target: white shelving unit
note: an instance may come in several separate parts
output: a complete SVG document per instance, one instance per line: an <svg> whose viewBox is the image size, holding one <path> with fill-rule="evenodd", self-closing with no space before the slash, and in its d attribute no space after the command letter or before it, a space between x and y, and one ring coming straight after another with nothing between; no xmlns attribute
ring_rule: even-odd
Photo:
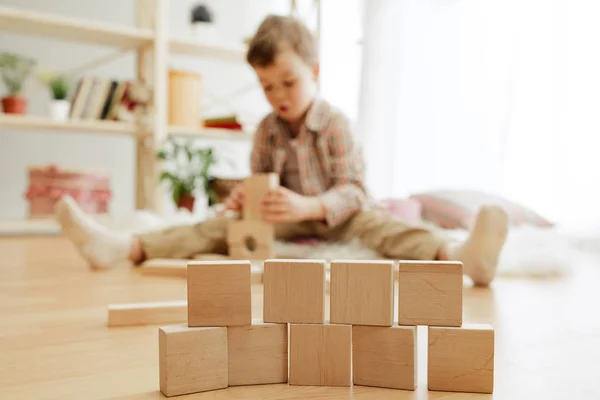
<svg viewBox="0 0 600 400"><path fill-rule="evenodd" d="M137 52L137 79L143 79L153 87L155 96L154 113L154 126L149 127L123 122L95 120L73 120L58 122L41 116L0 114L0 131L14 130L58 132L69 134L98 134L130 136L137 141L136 208L161 211L163 197L158 182L159 165L154 156L156 148L167 135L222 140L249 141L252 135L242 132L233 132L223 129L197 129L167 125L168 118L167 114L168 60L171 55L182 55L215 59L230 62L244 62L245 45L221 45L214 43L202 43L186 39L168 37L168 0L136 0L137 27L130 27L49 13L28 10L17 7L0 6L0 31L49 39L56 39L71 42L110 47L121 50ZM19 222L0 223L0 235L6 226L11 233L18 225L26 231L26 224ZM27 224L40 227L40 221L33 220Z"/></svg>
<svg viewBox="0 0 600 400"><path fill-rule="evenodd" d="M178 55L196 56L203 57L210 57L223 60L237 62L243 62L246 48L242 45L237 46L233 45L222 45L211 43L198 43L198 42L186 39L171 39L169 42L169 50L171 54Z"/></svg>
<svg viewBox="0 0 600 400"><path fill-rule="evenodd" d="M38 36L61 40L107 46L113 46L126 49L132 49L151 44L154 38L154 33L149 29L140 29L86 20L71 18L53 14L36 12L12 7L0 6L0 30L13 33Z"/></svg>
<svg viewBox="0 0 600 400"><path fill-rule="evenodd" d="M53 120L49 118L36 116L25 116L6 114L0 114L0 128L7 128L23 130L32 130L55 131L69 133L98 133L114 135L123 135L135 137L138 131L138 127L132 124L114 121L74 120L61 122Z"/></svg>
<svg viewBox="0 0 600 400"><path fill-rule="evenodd" d="M33 219L29 220L0 221L0 237L5 236L13 237L24 236L51 236L60 234L60 227L56 221L49 219Z"/></svg>
<svg viewBox="0 0 600 400"><path fill-rule="evenodd" d="M174 136L194 138L195 137L200 137L208 139L225 139L233 141L248 141L251 135L247 133L215 128L194 129L186 127L170 126L169 129L169 134Z"/></svg>
<svg viewBox="0 0 600 400"><path fill-rule="evenodd" d="M158 178L161 166L155 156L155 149L168 135L234 141L250 141L253 135L242 132L234 132L223 129L208 129L168 126L168 63L170 55L180 55L207 58L228 62L244 62L246 46L241 43L237 45L198 42L187 39L169 37L169 0L136 0L137 21L136 28L49 13L28 10L17 7L0 6L0 31L49 39L56 39L70 42L112 47L124 51L135 51L137 55L137 78L148 82L154 89L154 123L151 127L115 121L73 120L58 122L47 118L29 115L16 115L0 114L0 131L9 129L14 130L60 132L68 134L98 134L131 136L136 142L136 208L161 211L164 195L160 189ZM21 232L29 234L54 232L56 227L53 221L0 221L0 234L14 234ZM319 15L318 38L320 29L320 0L312 0L317 7ZM291 12L296 11L296 0L290 0Z"/></svg>

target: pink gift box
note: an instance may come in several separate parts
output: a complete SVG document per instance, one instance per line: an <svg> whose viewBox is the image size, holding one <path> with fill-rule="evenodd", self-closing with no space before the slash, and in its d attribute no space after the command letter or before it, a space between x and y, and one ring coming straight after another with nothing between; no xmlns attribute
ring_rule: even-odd
<svg viewBox="0 0 600 400"><path fill-rule="evenodd" d="M95 214L108 213L108 205L111 198L110 181L108 174L98 171L90 171L61 168L55 165L44 165L42 166L29 166L28 171L28 188L25 194L29 207L29 218L49 217L53 215L56 202L64 195L70 195L86 213Z"/></svg>

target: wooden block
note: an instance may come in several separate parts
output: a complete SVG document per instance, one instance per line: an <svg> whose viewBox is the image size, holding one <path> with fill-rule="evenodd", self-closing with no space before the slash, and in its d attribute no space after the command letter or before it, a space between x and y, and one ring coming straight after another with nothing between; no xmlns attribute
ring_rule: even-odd
<svg viewBox="0 0 600 400"><path fill-rule="evenodd" d="M323 386L338 386L347 387L351 385L352 325L316 324L290 324L290 372L289 381L290 385Z"/></svg>
<svg viewBox="0 0 600 400"><path fill-rule="evenodd" d="M149 275L172 276L185 278L186 276L188 260L178 259L152 259L144 262L138 268L141 273Z"/></svg>
<svg viewBox="0 0 600 400"><path fill-rule="evenodd" d="M279 176L274 173L258 173L247 177L244 182L245 188L245 195L243 213L243 218L247 220L264 220L260 205L265 195L270 191L279 188Z"/></svg>
<svg viewBox="0 0 600 400"><path fill-rule="evenodd" d="M462 292L463 284L462 263L458 262L426 261L399 261L398 295L398 324L404 325L462 326Z"/></svg>
<svg viewBox="0 0 600 400"><path fill-rule="evenodd" d="M108 326L112 327L117 326L150 325L153 324L165 324L182 322L186 322L188 313L186 301L171 301L169 302L156 302L119 304L109 305L108 310Z"/></svg>
<svg viewBox="0 0 600 400"><path fill-rule="evenodd" d="M228 387L227 342L227 327L215 327L193 328L178 325L159 328L159 363L160 391L167 397L219 389Z"/></svg>
<svg viewBox="0 0 600 400"><path fill-rule="evenodd" d="M187 287L188 309L188 323L189 327L208 326L224 326L251 325L251 266L249 261L192 261L188 265Z"/></svg>
<svg viewBox="0 0 600 400"><path fill-rule="evenodd" d="M274 225L263 221L243 220L231 220L228 224L227 240L229 249L229 254L232 259L238 259L263 260L275 257L274 247L275 241L275 232Z"/></svg>
<svg viewBox="0 0 600 400"><path fill-rule="evenodd" d="M393 322L394 300L393 261L343 261L333 260L330 265L331 276L330 301L330 320L332 324L372 325L385 326L392 326Z"/></svg>
<svg viewBox="0 0 600 400"><path fill-rule="evenodd" d="M249 238L253 239L257 246L273 246L275 239L275 229L273 224L264 221L252 220L230 220L228 224L227 241L229 245L244 245L247 239Z"/></svg>
<svg viewBox="0 0 600 400"><path fill-rule="evenodd" d="M478 393L493 393L494 381L494 348L495 337L493 328L488 325L466 325L460 328L452 327L429 327L428 332L428 390Z"/></svg>
<svg viewBox="0 0 600 400"><path fill-rule="evenodd" d="M409 390L416 390L417 333L415 326L394 326L390 327L368 326L353 326L352 339L353 383L357 385Z"/></svg>
<svg viewBox="0 0 600 400"><path fill-rule="evenodd" d="M259 320L254 320L252 325L228 327L228 354L229 376L229 386L284 383L288 381L288 331L287 324L275 324L265 323Z"/></svg>
<svg viewBox="0 0 600 400"><path fill-rule="evenodd" d="M266 260L264 264L263 283L264 289L263 318L264 322L283 323L324 323L325 313L325 260L280 260Z"/></svg>

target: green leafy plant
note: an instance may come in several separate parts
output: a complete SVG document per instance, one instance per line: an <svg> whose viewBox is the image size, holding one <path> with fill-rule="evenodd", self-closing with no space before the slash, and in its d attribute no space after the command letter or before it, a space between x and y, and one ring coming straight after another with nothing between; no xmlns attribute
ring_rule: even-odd
<svg viewBox="0 0 600 400"><path fill-rule="evenodd" d="M24 57L14 53L8 53L0 53L0 73L4 84L8 92L9 96L13 97L20 96L22 89L24 83L31 73L36 64L36 61L30 58Z"/></svg>
<svg viewBox="0 0 600 400"><path fill-rule="evenodd" d="M67 76L60 74L56 74L49 72L42 72L39 74L39 78L42 83L48 86L51 95L54 100L66 100L69 94L71 87L71 80Z"/></svg>
<svg viewBox="0 0 600 400"><path fill-rule="evenodd" d="M209 188L210 178L210 169L217 162L212 148L195 148L192 141L185 141L179 142L171 137L165 143L164 147L157 153L157 158L171 164L172 169L163 171L160 176L160 181L169 183L171 188L173 201L178 205L180 200L183 196L192 196L197 189L201 189L204 194L213 202L216 197L216 193Z"/></svg>
<svg viewBox="0 0 600 400"><path fill-rule="evenodd" d="M60 75L55 77L51 80L49 84L51 92L53 99L58 100L66 100L68 96L70 88L70 81L64 76Z"/></svg>

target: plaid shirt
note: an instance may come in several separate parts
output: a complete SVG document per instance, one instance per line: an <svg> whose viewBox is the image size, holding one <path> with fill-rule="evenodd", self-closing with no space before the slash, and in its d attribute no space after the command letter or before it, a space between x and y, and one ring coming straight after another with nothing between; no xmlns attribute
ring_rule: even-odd
<svg viewBox="0 0 600 400"><path fill-rule="evenodd" d="M307 114L305 121L296 139L296 143L301 191L302 195L319 197L326 210L326 222L331 228L338 225L363 208L368 198L364 185L364 169L362 157L352 135L349 120L338 110L322 99L316 99ZM261 121L255 136L251 156L251 173L277 173L281 180L287 155L286 141L289 136L288 127L275 113L271 113Z"/></svg>

